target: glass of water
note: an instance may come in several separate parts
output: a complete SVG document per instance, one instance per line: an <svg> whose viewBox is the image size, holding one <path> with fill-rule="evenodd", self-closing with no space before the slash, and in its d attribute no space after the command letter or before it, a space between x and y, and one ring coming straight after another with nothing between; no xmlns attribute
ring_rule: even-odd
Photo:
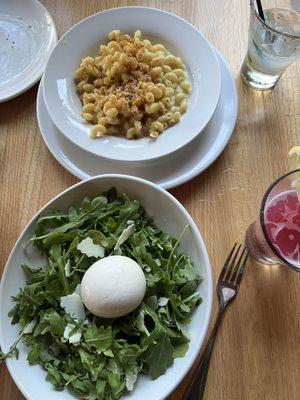
<svg viewBox="0 0 300 400"><path fill-rule="evenodd" d="M273 89L280 77L287 67L300 56L300 14L295 11L282 8L272 8L264 10L265 21L259 16L253 0L249 3L251 8L250 15L249 35L248 44L248 51L242 66L241 75L245 83L250 87L261 90Z"/></svg>

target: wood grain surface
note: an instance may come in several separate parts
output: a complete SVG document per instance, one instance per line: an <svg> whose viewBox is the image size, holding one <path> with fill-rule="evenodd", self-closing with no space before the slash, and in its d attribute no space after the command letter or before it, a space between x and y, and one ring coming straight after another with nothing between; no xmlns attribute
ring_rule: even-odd
<svg viewBox="0 0 300 400"><path fill-rule="evenodd" d="M128 5L154 6L178 14L196 26L221 52L228 62L236 80L239 97L239 111L237 124L227 148L214 164L198 177L172 191L192 215L201 231L205 240L211 260L214 281L216 281L226 255L235 241L243 241L246 228L256 217L263 193L270 182L288 169L288 151L292 145L300 144L300 62L296 63L289 68L274 91L262 93L254 91L242 85L239 72L247 47L249 2L245 0L161 0L120 1L44 0L44 4L53 16L60 36L75 23L89 15L107 8ZM298 400L300 395L300 274L281 266L270 267L262 266L250 259L239 296L228 311L216 343L206 389L205 400ZM15 241L29 219L44 203L78 180L59 165L46 148L38 129L35 110L37 85L23 95L0 105L0 236L1 240L0 271L4 268L6 260ZM9 375L5 365L0 366L0 400L19 400L24 399ZM181 400L189 381L188 376L167 400ZM279 3L290 7L290 1L286 0ZM300 9L299 0L291 2Z"/></svg>

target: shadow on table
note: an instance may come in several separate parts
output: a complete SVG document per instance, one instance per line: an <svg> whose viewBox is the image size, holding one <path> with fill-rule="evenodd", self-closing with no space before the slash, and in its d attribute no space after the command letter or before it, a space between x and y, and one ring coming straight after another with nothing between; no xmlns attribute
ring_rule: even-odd
<svg viewBox="0 0 300 400"><path fill-rule="evenodd" d="M0 118L1 124L7 124L6 126L13 124L18 120L26 118L26 117L31 118L32 116L33 107L35 108L36 99L37 95L37 91L39 84L38 82L31 88L22 94L12 99L2 103L0 103ZM35 109L33 113L35 114Z"/></svg>

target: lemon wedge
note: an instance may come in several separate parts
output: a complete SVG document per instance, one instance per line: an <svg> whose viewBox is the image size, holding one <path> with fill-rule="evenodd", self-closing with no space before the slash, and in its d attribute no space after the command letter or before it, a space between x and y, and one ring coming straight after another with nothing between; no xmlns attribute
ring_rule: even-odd
<svg viewBox="0 0 300 400"><path fill-rule="evenodd" d="M290 160L291 168L294 169L300 168L300 146L294 146L289 152L289 156Z"/></svg>
<svg viewBox="0 0 300 400"><path fill-rule="evenodd" d="M300 168L300 146L294 146L289 152L290 165L293 170L296 169ZM293 182L292 184L295 189L297 192L299 200L300 200L300 171L297 177Z"/></svg>

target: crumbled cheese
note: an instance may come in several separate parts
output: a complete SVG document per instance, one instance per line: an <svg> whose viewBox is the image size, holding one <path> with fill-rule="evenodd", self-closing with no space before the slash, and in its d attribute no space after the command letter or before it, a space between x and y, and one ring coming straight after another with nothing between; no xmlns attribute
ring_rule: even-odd
<svg viewBox="0 0 300 400"><path fill-rule="evenodd" d="M74 292L75 293L79 295L80 297L81 295L81 284L78 284L75 289Z"/></svg>
<svg viewBox="0 0 300 400"><path fill-rule="evenodd" d="M83 240L77 245L77 249L82 253L88 256L88 257L103 258L104 256L104 247L99 244L94 244L92 239L88 236L87 238Z"/></svg>
<svg viewBox="0 0 300 400"><path fill-rule="evenodd" d="M35 319L33 320L27 324L23 330L24 335L25 334L29 334L32 333L36 324L37 320Z"/></svg>
<svg viewBox="0 0 300 400"><path fill-rule="evenodd" d="M135 231L135 226L136 225L132 224L125 228L119 237L115 245L114 250L115 250L119 249L121 245L131 237Z"/></svg>
<svg viewBox="0 0 300 400"><path fill-rule="evenodd" d="M45 335L47 333L51 331L51 329L49 325L47 326L41 331L41 335Z"/></svg>
<svg viewBox="0 0 300 400"><path fill-rule="evenodd" d="M103 354L109 357L113 358L114 356L113 352L111 352L113 351L109 349L105 351L104 350Z"/></svg>
<svg viewBox="0 0 300 400"><path fill-rule="evenodd" d="M136 325L139 330L139 331L143 332L145 328L144 321L144 313L141 311L140 311L136 319Z"/></svg>
<svg viewBox="0 0 300 400"><path fill-rule="evenodd" d="M61 297L60 302L60 307L64 309L66 313L70 314L71 317L78 321L84 320L86 315L83 303L80 295L74 292L73 294Z"/></svg>
<svg viewBox="0 0 300 400"><path fill-rule="evenodd" d="M169 300L169 299L165 297L161 297L158 299L158 303L160 307L162 307L166 306Z"/></svg>
<svg viewBox="0 0 300 400"><path fill-rule="evenodd" d="M114 256L115 255L122 255L122 250L119 248L113 251Z"/></svg>
<svg viewBox="0 0 300 400"><path fill-rule="evenodd" d="M132 391L134 387L134 385L137 379L137 373L127 372L125 377L126 387L128 391Z"/></svg>
<svg viewBox="0 0 300 400"><path fill-rule="evenodd" d="M65 265L65 275L66 277L70 277L71 267L70 259L68 259L67 263Z"/></svg>
<svg viewBox="0 0 300 400"><path fill-rule="evenodd" d="M143 311L140 311L136 319L136 325L139 331L144 332L145 332L147 336L150 336L150 334L145 325L144 316L144 315Z"/></svg>
<svg viewBox="0 0 300 400"><path fill-rule="evenodd" d="M68 340L70 344L74 344L72 345L77 346L80 344L82 333L78 331L74 333L70 336L70 333L74 330L75 326L75 325L68 323L66 327L65 326L64 335L63 333L64 338Z"/></svg>

